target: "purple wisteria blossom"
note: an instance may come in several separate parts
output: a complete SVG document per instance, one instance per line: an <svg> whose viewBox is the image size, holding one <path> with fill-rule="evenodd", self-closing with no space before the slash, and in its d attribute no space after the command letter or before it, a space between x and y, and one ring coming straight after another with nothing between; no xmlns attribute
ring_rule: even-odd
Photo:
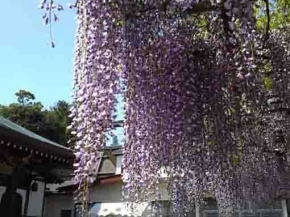
<svg viewBox="0 0 290 217"><path fill-rule="evenodd" d="M127 200L138 202L160 198L160 183L165 182L176 208L176 216L186 216L196 202L201 204L205 195L210 194L217 199L220 212L226 215L232 215L234 210L242 201L247 200L258 202L275 198L279 189L279 185L284 183L289 161L289 107L290 70L289 31L279 30L269 33L267 40L255 26L254 1L247 0L201 1L178 0L166 1L153 1L81 0L76 3L78 25L76 41L74 75L74 104L71 115L73 119L72 129L76 137L75 153L76 157L75 170L75 178L80 187L81 197L86 198L88 184L94 181L102 151L107 139L106 134L113 126L113 116L117 94L121 91L124 95L126 117L124 126L126 141L124 147L124 195ZM204 28L193 16L181 14L201 5L205 3L213 4L203 19L209 24ZM162 176L165 172L166 180Z"/></svg>

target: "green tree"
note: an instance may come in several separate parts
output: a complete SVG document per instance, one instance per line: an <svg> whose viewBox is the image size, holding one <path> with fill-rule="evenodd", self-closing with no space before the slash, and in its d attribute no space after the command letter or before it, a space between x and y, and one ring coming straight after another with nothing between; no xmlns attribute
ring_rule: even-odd
<svg viewBox="0 0 290 217"><path fill-rule="evenodd" d="M20 104L24 105L25 104L31 103L31 101L35 100L35 98L34 94L31 93L31 92L24 90L20 90L16 93L14 94L17 96L17 100Z"/></svg>
<svg viewBox="0 0 290 217"><path fill-rule="evenodd" d="M7 106L0 105L0 115L42 136L49 139L62 145L67 145L68 134L66 129L69 123L69 117L68 119L69 109L69 104L62 100L58 101L55 106L48 109L45 109L41 102L35 101L35 96L30 92L25 90L21 90L16 93L18 103L13 103Z"/></svg>
<svg viewBox="0 0 290 217"><path fill-rule="evenodd" d="M49 131L50 138L54 141L58 141L58 143L66 145L69 135L67 131L67 127L69 124L69 111L70 105L65 101L61 100L56 103L56 105L45 111L45 123L47 123L48 127L47 131Z"/></svg>

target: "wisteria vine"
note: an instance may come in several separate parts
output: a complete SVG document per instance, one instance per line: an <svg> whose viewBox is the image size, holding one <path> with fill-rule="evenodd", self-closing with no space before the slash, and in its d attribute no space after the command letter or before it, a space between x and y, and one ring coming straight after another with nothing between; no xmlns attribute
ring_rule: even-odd
<svg viewBox="0 0 290 217"><path fill-rule="evenodd" d="M166 183L172 200L175 204L177 215L186 216L196 202L201 204L204 197L209 194L217 199L220 212L231 216L238 204L245 200L260 202L265 200L274 199L278 196L281 185L289 180L286 176L289 160L289 126L290 50L289 23L283 28L269 32L269 1L237 0L202 1L192 0L165 0L161 1L139 0L79 0L76 4L78 20L75 57L75 88L72 127L76 136L76 165L75 175L81 189L93 181L97 171L101 152L106 142L106 132L112 128L114 119L113 115L117 94L123 91L126 115L124 124L126 140L124 148L124 190L126 199L134 202L160 199L160 183ZM265 15L268 19L266 30L257 28L257 11L257 4L265 2Z"/></svg>

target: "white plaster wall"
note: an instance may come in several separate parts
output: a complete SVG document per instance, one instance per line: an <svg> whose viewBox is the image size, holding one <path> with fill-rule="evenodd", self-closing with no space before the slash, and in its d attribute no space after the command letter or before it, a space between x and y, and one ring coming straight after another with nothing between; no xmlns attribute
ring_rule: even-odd
<svg viewBox="0 0 290 217"><path fill-rule="evenodd" d="M30 191L29 201L28 212L28 216L32 216L41 217L42 212L42 208L44 193L44 188L45 186L43 182L37 182L38 184L38 190L39 191L35 192ZM24 190L18 189L17 191L22 197L22 213L24 213L25 199L26 195L26 191ZM5 191L6 187L2 186L0 186L0 199L1 199L3 194Z"/></svg>
<svg viewBox="0 0 290 217"><path fill-rule="evenodd" d="M99 185L91 188L90 190L90 194L89 201L92 202L120 202L122 198L122 184L121 182L119 183L109 184L103 185Z"/></svg>
<svg viewBox="0 0 290 217"><path fill-rule="evenodd" d="M97 203L103 202L104 203L124 202L122 200L122 189L123 183L119 182L120 183L109 184L105 185L101 185L95 186L90 189L90 199L89 197L90 202ZM161 212L163 214L158 216L162 217L176 217L172 215L167 207L163 207ZM167 192L165 188L164 190L165 184L164 184L160 186L161 190L161 197L162 199L169 198L169 197ZM143 213L142 215L143 217L147 217L151 216L152 212L148 206Z"/></svg>
<svg viewBox="0 0 290 217"><path fill-rule="evenodd" d="M48 184L46 185L46 189L48 189L48 191L53 192L57 192L57 189L61 187L72 185L74 184L74 179L73 177L71 178L70 179L65 181L60 184Z"/></svg>
<svg viewBox="0 0 290 217"><path fill-rule="evenodd" d="M92 202L121 202L122 200L122 189L123 183L119 182L119 183L110 184L102 185L98 185L90 189L90 194L89 201ZM168 200L171 198L170 197L166 188L166 183L162 182L160 184L160 192L159 199L164 200ZM156 198L152 198L152 200L156 200Z"/></svg>
<svg viewBox="0 0 290 217"><path fill-rule="evenodd" d="M96 185L90 188L89 198L89 202L94 203L98 203L102 202L107 203L122 202L122 187L123 183L119 182L119 183L106 184L100 185ZM74 209L74 205L73 196L71 195L64 195L57 194L53 195L47 195L45 201L44 217L60 217L61 210L72 210L72 214L73 216ZM166 195L168 195L166 191L162 191L162 198L169 197ZM163 215L166 216L170 216L168 215Z"/></svg>
<svg viewBox="0 0 290 217"><path fill-rule="evenodd" d="M115 174L121 174L122 172L122 156L120 155L116 157L116 170Z"/></svg>
<svg viewBox="0 0 290 217"><path fill-rule="evenodd" d="M73 217L74 207L74 203L73 196L71 195L64 195L56 194L54 195L47 195L45 199L44 217L60 217L61 211L62 210L72 210L72 217ZM89 201L92 202L120 202L121 200L121 193L122 183L117 183L115 184L101 185L94 187L91 188Z"/></svg>
<svg viewBox="0 0 290 217"><path fill-rule="evenodd" d="M45 184L42 182L37 182L38 184L38 189L36 192L30 191L29 200L28 212L28 216L35 216L40 217L42 214L43 200L44 196Z"/></svg>
<svg viewBox="0 0 290 217"><path fill-rule="evenodd" d="M74 207L74 203L73 196L71 195L48 195L47 197L46 195L45 201L44 216L42 217L60 217L61 211L62 210L71 210L72 212L72 217L73 217Z"/></svg>

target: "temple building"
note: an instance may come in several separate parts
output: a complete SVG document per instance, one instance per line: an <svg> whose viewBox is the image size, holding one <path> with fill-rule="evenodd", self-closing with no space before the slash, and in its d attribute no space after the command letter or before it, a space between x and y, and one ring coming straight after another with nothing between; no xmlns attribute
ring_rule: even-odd
<svg viewBox="0 0 290 217"><path fill-rule="evenodd" d="M69 148L62 146L36 134L0 116L0 217L42 217L44 212L45 195L46 185L61 183L68 178L71 173L74 157L73 153Z"/></svg>

